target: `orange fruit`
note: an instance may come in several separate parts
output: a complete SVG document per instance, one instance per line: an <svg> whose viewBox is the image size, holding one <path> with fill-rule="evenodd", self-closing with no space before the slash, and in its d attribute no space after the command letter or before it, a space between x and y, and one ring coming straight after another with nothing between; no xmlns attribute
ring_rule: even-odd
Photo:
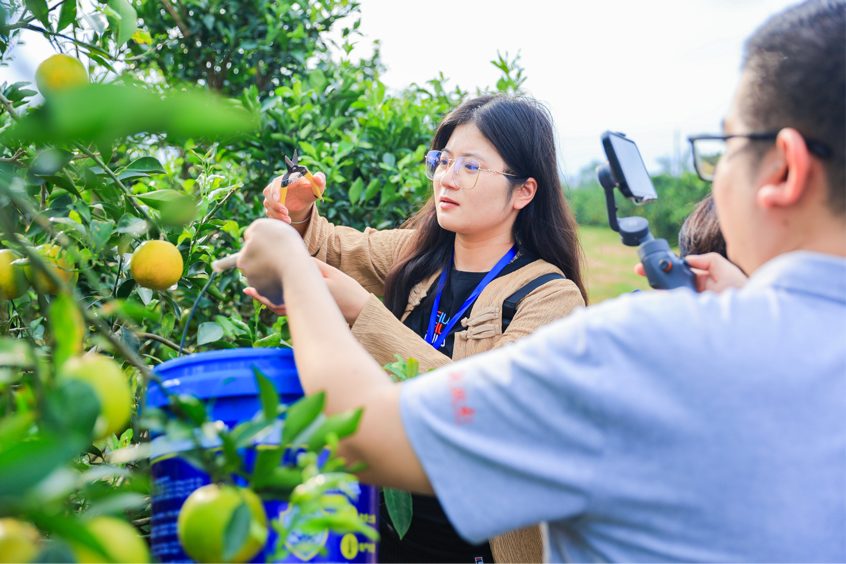
<svg viewBox="0 0 846 564"><path fill-rule="evenodd" d="M88 355L69 359L62 368L62 377L68 379L76 379L86 383L91 386L100 402L100 413L93 432L98 439L106 437L123 430L130 418L133 398L131 389L127 377L115 361L107 357L97 354Z"/></svg>
<svg viewBox="0 0 846 564"><path fill-rule="evenodd" d="M113 563L145 563L150 562L150 555L147 544L132 525L118 518L106 516L98 516L91 519L86 525L87 530L91 533L109 555ZM72 542L72 549L77 562L85 564L105 562L103 556L88 547Z"/></svg>
<svg viewBox="0 0 846 564"><path fill-rule="evenodd" d="M211 484L202 487L192 493L182 506L177 523L178 537L186 553L194 560L205 563L214 562L234 562L241 563L250 561L259 553L266 544L268 532L266 514L260 498L251 490L234 486ZM234 512L242 503L246 503L251 513L251 519L248 536L245 542L231 559L224 560L224 532Z"/></svg>
<svg viewBox="0 0 846 564"><path fill-rule="evenodd" d="M171 287L181 278L184 264L181 254L174 245L166 241L152 240L143 243L136 248L131 258L131 273L137 284L143 287L155 290L165 290Z"/></svg>
<svg viewBox="0 0 846 564"><path fill-rule="evenodd" d="M10 264L13 261L22 258L21 254L9 249L4 249L0 251L0 300L11 300L19 298L28 290L30 285L26 277L24 267Z"/></svg>
<svg viewBox="0 0 846 564"><path fill-rule="evenodd" d="M89 84L88 75L84 66L79 60L64 54L55 54L42 62L37 69L35 78L38 89L45 98L55 93Z"/></svg>
<svg viewBox="0 0 846 564"><path fill-rule="evenodd" d="M75 272L67 259L66 254L59 245L45 245L37 246L35 249L42 259L56 276L64 282L74 286L78 278L78 273ZM25 276L40 293L50 295L58 295L62 289L56 285L39 268L28 265L24 267Z"/></svg>
<svg viewBox="0 0 846 564"><path fill-rule="evenodd" d="M0 523L0 563L21 563L34 561L39 552L40 536L35 527L28 523L11 518L1 518Z"/></svg>

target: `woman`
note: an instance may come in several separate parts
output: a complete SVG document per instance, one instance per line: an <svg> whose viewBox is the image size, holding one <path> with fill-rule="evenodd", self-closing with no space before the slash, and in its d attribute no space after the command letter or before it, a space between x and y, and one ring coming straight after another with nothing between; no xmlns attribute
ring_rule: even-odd
<svg viewBox="0 0 846 564"><path fill-rule="evenodd" d="M433 197L399 230L361 232L331 224L319 215L307 180L289 186L285 207L278 202L280 178L265 189L267 216L289 222L301 234L311 254L318 259L330 289L358 341L382 365L393 361L393 354L418 359L421 372L510 343L587 303L581 272L582 253L573 218L559 184L552 122L546 110L534 100L496 95L470 99L446 116L435 134L426 160L427 176L433 180ZM379 562L475 562L481 561L541 562L543 550L538 526L496 537L484 545L470 545L458 536L435 497L414 496L412 525L401 541L382 506ZM511 296L523 289L525 296L504 316ZM322 190L325 177L315 174ZM247 294L262 299L252 288Z"/></svg>

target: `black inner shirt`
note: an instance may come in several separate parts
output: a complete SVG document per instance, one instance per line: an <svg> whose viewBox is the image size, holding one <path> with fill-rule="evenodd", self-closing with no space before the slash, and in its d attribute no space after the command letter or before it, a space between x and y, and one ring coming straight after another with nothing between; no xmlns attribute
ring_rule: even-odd
<svg viewBox="0 0 846 564"><path fill-rule="evenodd" d="M382 541L385 550L380 548L379 562L410 561L413 553L419 558L425 555L433 556L416 561L443 562L474 562L476 557L482 557L485 562L492 562L489 542L473 546L462 539L449 521L438 499L432 496L412 495L413 514L410 528L401 541L392 527L383 496L380 505L380 513ZM486 275L486 272L464 272L451 269L442 292L435 334L439 335ZM426 298L407 317L404 324L425 339L439 281L439 276L428 290ZM516 271L537 259L534 255L520 254L499 273L498 278ZM450 331L439 351L449 357L453 357L455 333L466 330L459 320ZM468 318L473 308L472 304L462 315L462 319Z"/></svg>

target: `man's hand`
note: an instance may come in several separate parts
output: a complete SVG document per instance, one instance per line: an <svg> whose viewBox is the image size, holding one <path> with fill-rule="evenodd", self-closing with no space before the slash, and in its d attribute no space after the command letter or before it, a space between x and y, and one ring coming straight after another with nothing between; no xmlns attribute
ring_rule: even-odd
<svg viewBox="0 0 846 564"><path fill-rule="evenodd" d="M698 292L711 291L719 293L728 288L743 288L748 278L737 266L718 253L708 253L703 255L689 255L685 257L697 278L697 288ZM646 276L643 267L640 263L635 266L635 272L642 276Z"/></svg>
<svg viewBox="0 0 846 564"><path fill-rule="evenodd" d="M269 218L283 221L290 224L292 220L298 222L303 221L310 213L312 204L316 201L310 182L303 176L288 187L284 205L280 200L282 176L276 178L263 190L264 198L263 204ZM325 190L326 181L324 173L317 172L313 176L322 194Z"/></svg>
<svg viewBox="0 0 846 564"><path fill-rule="evenodd" d="M268 219L258 219L244 233L245 242L239 254L236 265L245 275L249 283L263 295L269 297L279 295L284 272L289 269L295 269L309 262L310 258L298 233L291 227L281 222Z"/></svg>

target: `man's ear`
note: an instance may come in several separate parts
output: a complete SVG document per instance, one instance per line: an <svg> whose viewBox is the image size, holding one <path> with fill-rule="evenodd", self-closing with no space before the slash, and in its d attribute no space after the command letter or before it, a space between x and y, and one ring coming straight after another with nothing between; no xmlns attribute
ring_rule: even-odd
<svg viewBox="0 0 846 564"><path fill-rule="evenodd" d="M515 209L520 210L527 206L533 199L537 191L537 181L533 178L529 178L515 193L512 199L512 204Z"/></svg>
<svg viewBox="0 0 846 564"><path fill-rule="evenodd" d="M764 209L794 206L807 192L809 176L810 158L807 147L803 138L799 132L791 128L786 128L781 130L776 140L776 150L773 158L765 159L764 169L760 180L762 184L757 193L758 204Z"/></svg>

